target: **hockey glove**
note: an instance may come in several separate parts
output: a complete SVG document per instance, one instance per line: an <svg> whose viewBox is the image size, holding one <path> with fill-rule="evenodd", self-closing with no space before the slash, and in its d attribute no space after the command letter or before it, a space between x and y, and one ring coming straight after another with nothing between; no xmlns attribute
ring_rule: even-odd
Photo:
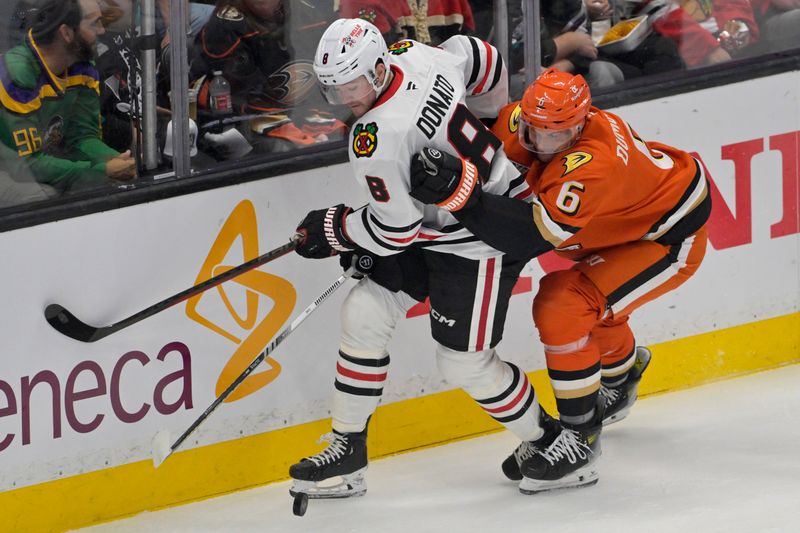
<svg viewBox="0 0 800 533"><path fill-rule="evenodd" d="M340 253L339 257L342 268L346 270L354 265L357 271L352 277L359 279L367 276L375 283L393 292L403 290L403 269L398 261L406 252L388 256L378 256L362 248L357 248L353 251Z"/></svg>
<svg viewBox="0 0 800 533"><path fill-rule="evenodd" d="M479 177L476 167L470 162L432 148L424 148L421 152L412 156L410 177L411 185L410 196L426 204L432 204L452 212L475 206L482 191Z"/></svg>
<svg viewBox="0 0 800 533"><path fill-rule="evenodd" d="M296 252L303 257L318 259L329 257L355 248L355 244L347 237L344 226L346 216L353 210L341 204L325 209L310 211L298 226L296 232L303 236L297 245Z"/></svg>
<svg viewBox="0 0 800 533"><path fill-rule="evenodd" d="M355 267L355 272L352 277L356 279L360 279L371 274L375 266L376 256L363 249L359 248L354 251L342 252L339 257L341 267L345 270L349 269L351 266Z"/></svg>

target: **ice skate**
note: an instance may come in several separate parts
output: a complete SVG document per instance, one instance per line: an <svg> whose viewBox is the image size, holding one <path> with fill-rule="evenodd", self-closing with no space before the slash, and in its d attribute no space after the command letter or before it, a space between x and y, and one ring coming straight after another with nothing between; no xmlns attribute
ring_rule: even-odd
<svg viewBox="0 0 800 533"><path fill-rule="evenodd" d="M636 348L635 360L633 365L630 370L626 379L621 385L612 388L601 386L600 395L605 404L605 416L603 420L603 425L609 425L623 419L627 416L636 400L638 395L638 385L651 359L651 352L646 347L640 346Z"/></svg>
<svg viewBox="0 0 800 533"><path fill-rule="evenodd" d="M367 489L364 475L367 468L366 430L359 433L340 433L335 431L321 437L320 442L329 442L328 447L318 454L305 458L290 467L290 475L294 480L289 494L296 496L301 493L312 499L343 498L363 495Z"/></svg>
<svg viewBox="0 0 800 533"><path fill-rule="evenodd" d="M592 485L598 481L597 460L601 454L600 435L602 428L602 405L598 402L597 411L593 420L587 424L580 426L572 426L562 423L560 433L546 449L535 452L532 457L523 461L520 467L523 476L518 489L524 494L532 494L552 490Z"/></svg>
<svg viewBox="0 0 800 533"><path fill-rule="evenodd" d="M523 478L520 468L521 463L533 456L536 451L542 450L549 446L557 436L560 428L558 421L550 416L544 409L540 409L540 426L544 431L544 435L537 440L533 441L522 441L512 454L505 459L502 464L502 470L508 479L515 481L519 481Z"/></svg>

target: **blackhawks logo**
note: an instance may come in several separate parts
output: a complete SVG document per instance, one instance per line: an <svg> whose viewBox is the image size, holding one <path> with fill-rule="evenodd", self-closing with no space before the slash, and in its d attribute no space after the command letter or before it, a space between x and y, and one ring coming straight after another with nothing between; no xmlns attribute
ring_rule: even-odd
<svg viewBox="0 0 800 533"><path fill-rule="evenodd" d="M394 43L388 47L388 53L395 55L400 55L406 52L413 46L413 42L409 41L399 41Z"/></svg>
<svg viewBox="0 0 800 533"><path fill-rule="evenodd" d="M353 131L353 150L357 158L364 157L371 157L377 147L377 137L378 127L375 122L371 122L365 125L361 124L357 124Z"/></svg>

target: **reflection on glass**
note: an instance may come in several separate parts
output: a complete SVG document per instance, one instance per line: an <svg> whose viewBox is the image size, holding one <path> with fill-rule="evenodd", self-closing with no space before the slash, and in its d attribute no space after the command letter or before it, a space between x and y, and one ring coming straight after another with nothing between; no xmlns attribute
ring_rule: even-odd
<svg viewBox="0 0 800 533"><path fill-rule="evenodd" d="M146 176L166 174L172 167L171 122L176 97L188 107L191 164L195 170L212 169L218 162L283 153L343 139L351 116L347 107L330 105L321 95L311 65L320 34L338 17L361 17L374 23L389 43L408 37L435 45L459 32L494 41L500 33L509 37L507 62L512 100L519 98L525 88L524 55L530 52L524 41L520 0L506 1L508 32L498 32L494 0L217 0L10 0L0 2L0 191L0 208L63 196L89 189L108 190L143 180L136 178L136 162ZM735 68L736 60L776 52L796 54L800 48L800 0L565 0L540 3L542 64L583 75L593 90L611 91L634 79L646 84L649 77L729 63ZM178 2L185 2L189 92L173 96L170 89L170 53L171 8ZM154 37L143 36L143 27L153 26Z"/></svg>
<svg viewBox="0 0 800 533"><path fill-rule="evenodd" d="M337 17L329 3L273 0L225 0L217 3L213 14L197 36L191 55L190 79L192 88L197 91L197 119L199 130L198 144L200 152L217 161L235 160L247 155L259 155L282 152L343 138L345 113L330 106L321 98L312 67L313 55L320 36L329 22Z"/></svg>
<svg viewBox="0 0 800 533"><path fill-rule="evenodd" d="M567 0L560 2L541 2L542 28L542 67L552 66L568 72L582 74L593 89L611 88L627 80L642 78L663 73L704 67L800 46L800 0ZM512 94L524 84L523 55L526 51L520 17L516 20L512 19L516 24L512 36L510 64Z"/></svg>

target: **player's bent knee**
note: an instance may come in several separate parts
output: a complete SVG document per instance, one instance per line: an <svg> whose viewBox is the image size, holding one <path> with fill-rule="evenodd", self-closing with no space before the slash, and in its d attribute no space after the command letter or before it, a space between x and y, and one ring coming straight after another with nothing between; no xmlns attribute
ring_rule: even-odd
<svg viewBox="0 0 800 533"><path fill-rule="evenodd" d="M508 381L509 368L497 355L494 349L472 352L455 351L440 344L437 346L436 355L437 364L441 374L451 384L462 388L475 398L485 398L495 395L498 388Z"/></svg>
<svg viewBox="0 0 800 533"><path fill-rule="evenodd" d="M403 315L403 310L396 303L392 293L365 277L350 291L341 308L341 323L342 329L341 350L355 357L370 358L378 358L384 355L399 317Z"/></svg>
<svg viewBox="0 0 800 533"><path fill-rule="evenodd" d="M566 336L582 336L587 327L590 331L595 322L602 317L604 310L605 298L591 280L578 270L571 269L549 273L540 280L540 286L533 304L533 319L542 339L562 338L567 330L576 330L575 334Z"/></svg>

